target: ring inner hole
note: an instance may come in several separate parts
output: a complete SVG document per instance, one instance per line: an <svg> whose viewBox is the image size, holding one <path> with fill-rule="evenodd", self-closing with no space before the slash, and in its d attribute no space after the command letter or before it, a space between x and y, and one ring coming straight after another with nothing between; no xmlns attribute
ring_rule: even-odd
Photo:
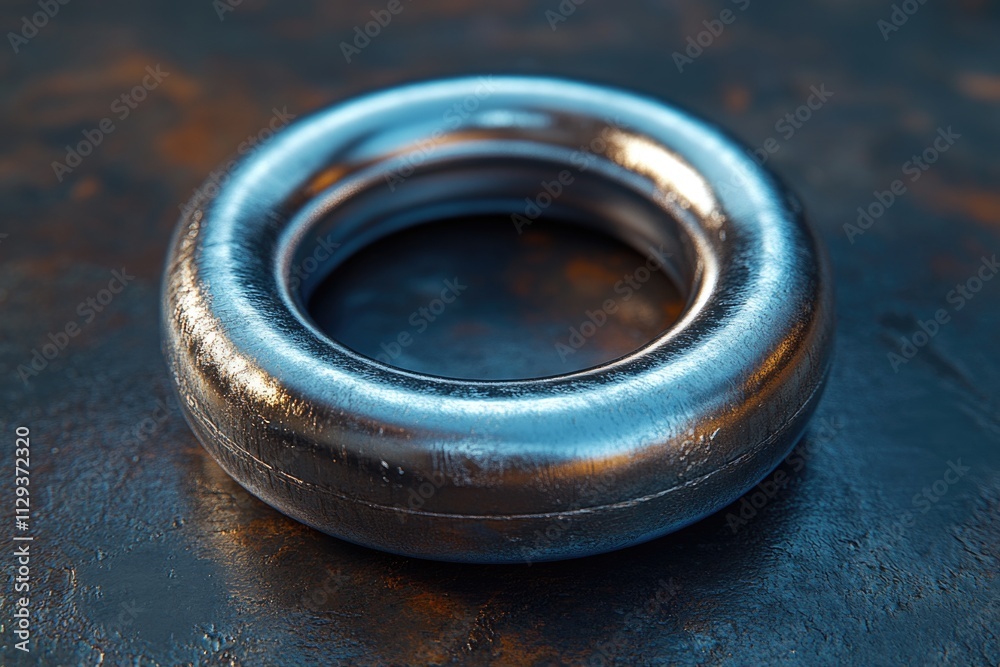
<svg viewBox="0 0 1000 667"><path fill-rule="evenodd" d="M602 174L565 172L565 165L541 161L492 159L425 169L411 175L389 195L383 182L353 194L312 227L296 246L291 281L304 313L325 335L360 354L395 367L430 375L475 380L510 380L556 376L599 366L635 351L663 333L680 318L694 289L694 254L679 224L647 198Z"/></svg>

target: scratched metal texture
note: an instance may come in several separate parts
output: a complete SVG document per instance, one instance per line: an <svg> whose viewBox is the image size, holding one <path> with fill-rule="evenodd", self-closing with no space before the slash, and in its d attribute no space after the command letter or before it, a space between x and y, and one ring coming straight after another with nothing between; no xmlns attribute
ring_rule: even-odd
<svg viewBox="0 0 1000 667"><path fill-rule="evenodd" d="M1000 249L1000 9L984 0L926 1L885 41L876 21L891 18L891 2L586 2L549 28L558 0L469 3L441 0L410 3L348 64L339 45L386 3L244 1L221 17L211 0L66 3L15 55L6 36L0 70L4 110L0 171L3 207L0 242L1 502L13 506L13 429L24 424L32 429L32 653L24 654L12 646L12 528L1 528L0 665L769 664L920 664L993 665L1000 663L997 571L1000 500L1000 280L987 281L971 300L948 297ZM800 194L832 255L840 321L834 370L810 434L761 491L678 533L626 551L571 562L502 567L459 566L394 557L343 543L287 519L241 490L202 450L175 409L159 348L157 306L161 264L178 209L210 171L284 109L296 115L364 90L422 77L481 72L562 74L626 86L678 102L726 126L751 145L777 147L767 162ZM566 267L586 275L630 261L621 249L581 252L570 235L553 244L550 263L538 262L537 279L568 314L592 305ZM39 373L22 382L17 367L71 321L81 332ZM115 128L60 182L51 164L108 116ZM843 228L897 178L907 189L863 234L849 239ZM680 73L671 56L728 7L734 20ZM904 172L906 162L949 126L961 135L916 182ZM110 106L158 64L170 74L124 119ZM912 359L893 367L888 357L941 308L949 318ZM77 304L99 293L121 267L136 277L91 322ZM408 288L397 279L414 254L401 253L362 283L374 293ZM834 95L791 135L778 122L824 84ZM37 5L25 1L0 7L0 28L16 32ZM621 329L598 345L629 345L637 330ZM652 291L640 296L653 309L663 306ZM516 345L493 353L521 359ZM525 349L553 343L525 337ZM401 317L413 304L400 298Z"/></svg>

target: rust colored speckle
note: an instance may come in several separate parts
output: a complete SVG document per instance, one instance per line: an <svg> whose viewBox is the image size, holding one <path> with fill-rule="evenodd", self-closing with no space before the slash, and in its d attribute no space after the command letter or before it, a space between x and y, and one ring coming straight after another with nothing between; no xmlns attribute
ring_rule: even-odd
<svg viewBox="0 0 1000 667"><path fill-rule="evenodd" d="M957 87L962 94L968 97L985 101L1000 102L1000 75L980 73L972 73L970 72L959 75L957 81Z"/></svg>
<svg viewBox="0 0 1000 667"><path fill-rule="evenodd" d="M565 274L568 280L577 285L603 290L609 285L614 285L620 276L602 265L586 259L573 259L566 264Z"/></svg>
<svg viewBox="0 0 1000 667"><path fill-rule="evenodd" d="M724 92L723 102L727 110L733 113L743 113L749 107L751 100L751 96L749 91L746 87L739 85L735 85L727 88Z"/></svg>
<svg viewBox="0 0 1000 667"><path fill-rule="evenodd" d="M88 199L100 191L101 185L99 180L91 176L83 179L76 183L71 191L71 195L74 200L83 200Z"/></svg>
<svg viewBox="0 0 1000 667"><path fill-rule="evenodd" d="M1000 225L1000 194L986 190L982 190L970 187L937 186L930 190L922 197L927 205L937 212L969 218L981 223L989 225Z"/></svg>

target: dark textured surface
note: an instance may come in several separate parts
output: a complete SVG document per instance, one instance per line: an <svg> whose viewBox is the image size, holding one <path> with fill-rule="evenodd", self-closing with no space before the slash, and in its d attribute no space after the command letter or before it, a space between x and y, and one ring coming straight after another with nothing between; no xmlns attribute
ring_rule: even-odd
<svg viewBox="0 0 1000 667"><path fill-rule="evenodd" d="M383 4L244 2L220 21L211 2L68 4L21 49L0 59L6 120L0 162L4 209L0 254L3 474L0 499L12 506L14 427L32 428L34 639L30 656L14 651L10 623L13 582L8 528L1 535L4 570L2 664L264 664L602 664L996 664L1000 661L997 571L1000 503L1000 365L997 358L1000 280L989 281L960 309L947 295L997 252L1000 211L997 117L1000 112L1000 12L985 2L927 2L884 42L876 21L889 18L892 3L810 2L774 7L761 3L584 3L552 32L545 14L559 3L410 3L349 65L337 45ZM160 267L178 208L211 170L284 108L295 115L359 91L428 75L508 71L543 72L601 80L667 97L718 121L758 148L774 136L769 164L800 194L831 251L838 289L839 336L833 375L810 434L774 480L785 482L755 511L740 502L679 533L634 549L591 559L527 567L465 567L401 559L346 545L285 519L241 490L205 455L174 408L160 356L156 317ZM60 183L49 164L107 115L116 129ZM843 227L896 178L908 189L868 231L849 242ZM728 5L736 19L680 74L670 57ZM23 384L16 369L71 320L82 330L43 371ZM940 308L951 318L897 373L886 357ZM158 63L171 74L123 120L110 106ZM91 322L76 309L124 266L136 278ZM961 137L914 183L904 164L950 125ZM835 95L790 137L777 123L824 83ZM0 26L13 31L36 6L24 3L0 9ZM938 495L932 487L959 460L970 470ZM913 526L895 531L908 511Z"/></svg>

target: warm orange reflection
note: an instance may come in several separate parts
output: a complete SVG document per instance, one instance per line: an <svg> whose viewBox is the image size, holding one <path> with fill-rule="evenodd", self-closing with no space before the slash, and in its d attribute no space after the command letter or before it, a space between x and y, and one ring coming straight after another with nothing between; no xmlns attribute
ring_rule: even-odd
<svg viewBox="0 0 1000 667"><path fill-rule="evenodd" d="M712 190L704 178L680 158L647 138L613 129L610 133L608 153L609 157L625 168L648 177L670 198L678 202L682 207L691 208L707 222L718 215L717 204Z"/></svg>

